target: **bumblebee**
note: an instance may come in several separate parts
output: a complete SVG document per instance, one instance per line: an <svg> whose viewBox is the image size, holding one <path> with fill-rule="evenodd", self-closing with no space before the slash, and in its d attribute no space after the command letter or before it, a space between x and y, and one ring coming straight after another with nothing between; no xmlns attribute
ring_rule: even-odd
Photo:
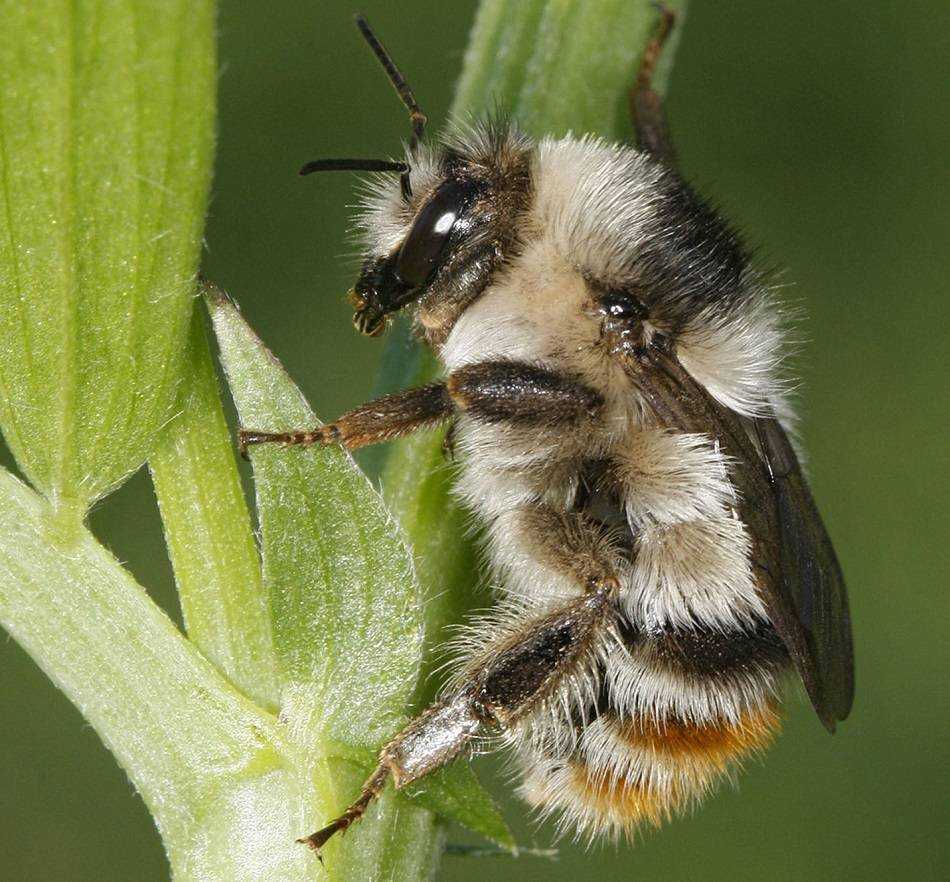
<svg viewBox="0 0 950 882"><path fill-rule="evenodd" d="M360 221L366 256L351 295L358 331L378 335L391 315L404 310L445 367L443 380L371 401L328 424L279 434L242 429L241 444L342 445L350 450L449 422L460 464L455 492L484 526L492 575L500 587L496 608L467 627L454 673L442 696L389 741L357 799L339 818L302 841L316 849L359 818L389 780L403 788L490 738L513 750L524 800L583 837L616 837L659 822L697 801L749 754L767 747L779 727L781 683L792 673L801 679L820 721L830 730L850 713L853 691L852 637L843 574L788 437L792 414L782 363L787 351L783 308L737 234L681 177L651 76L675 17L663 8L656 34L646 47L630 97L637 147L586 137L529 139L504 117L457 127L433 147L423 142L426 119L405 79L362 17L356 22L409 111L412 133L404 161L335 159L310 162L301 173L340 169L376 172Z"/></svg>

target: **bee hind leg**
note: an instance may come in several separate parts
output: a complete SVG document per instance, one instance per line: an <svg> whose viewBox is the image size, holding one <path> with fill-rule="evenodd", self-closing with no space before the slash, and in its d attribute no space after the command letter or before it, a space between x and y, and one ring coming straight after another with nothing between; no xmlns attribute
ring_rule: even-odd
<svg viewBox="0 0 950 882"><path fill-rule="evenodd" d="M381 764L364 784L358 799L330 824L308 836L300 838L297 842L307 845L317 853L318 857L323 846L335 833L344 831L353 823L361 818L370 804L381 792L389 775L389 769Z"/></svg>
<svg viewBox="0 0 950 882"><path fill-rule="evenodd" d="M362 816L390 779L398 790L458 758L478 735L502 732L536 707L586 660L611 617L615 586L609 583L593 588L546 613L529 619L517 631L494 638L465 668L458 687L442 700L436 702L414 719L381 750L377 767L365 783L359 797L337 819L311 835L298 840L318 852L332 836L347 829Z"/></svg>

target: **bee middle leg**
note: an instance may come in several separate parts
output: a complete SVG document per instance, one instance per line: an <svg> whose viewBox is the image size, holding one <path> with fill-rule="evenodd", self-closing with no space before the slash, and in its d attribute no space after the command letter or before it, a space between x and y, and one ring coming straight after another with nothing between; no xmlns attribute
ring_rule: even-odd
<svg viewBox="0 0 950 882"><path fill-rule="evenodd" d="M524 549L538 563L568 577L580 590L587 591L608 587L612 591L618 590L618 573L623 556L614 537L609 530L580 511L565 511L551 505L538 504L517 507L500 521L501 528L512 533L519 548Z"/></svg>

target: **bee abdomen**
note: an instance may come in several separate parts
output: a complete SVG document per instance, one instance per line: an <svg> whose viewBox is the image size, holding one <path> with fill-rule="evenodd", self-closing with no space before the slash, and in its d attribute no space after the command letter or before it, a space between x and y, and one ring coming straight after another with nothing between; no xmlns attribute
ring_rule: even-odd
<svg viewBox="0 0 950 882"><path fill-rule="evenodd" d="M663 721L648 718L622 719L613 711L603 714L579 732L574 749L562 754L535 749L522 753L523 785L521 795L543 814L560 813L560 827L591 839L601 834L609 837L630 836L643 825L657 826L701 799L744 758L767 747L778 730L780 718L773 700L749 709L737 719L698 723L676 718Z"/></svg>
<svg viewBox="0 0 950 882"><path fill-rule="evenodd" d="M658 634L646 635L627 624L620 629L627 652L615 654L603 673L610 706L622 719L685 720L704 725L720 721L739 722L749 712L759 710L777 695L782 680L790 667L788 654L769 623L763 622L753 629L721 632L714 629L672 629Z"/></svg>
<svg viewBox="0 0 950 882"><path fill-rule="evenodd" d="M544 814L560 812L561 826L588 838L629 836L644 825L656 826L699 801L750 755L767 748L779 728L778 683L789 667L789 659L771 625L763 621L753 630L724 632L700 628L645 634L625 622L617 633L625 649L612 653L603 671L599 698L586 712L559 723L573 732L553 732L526 745L520 756L523 775L522 796Z"/></svg>

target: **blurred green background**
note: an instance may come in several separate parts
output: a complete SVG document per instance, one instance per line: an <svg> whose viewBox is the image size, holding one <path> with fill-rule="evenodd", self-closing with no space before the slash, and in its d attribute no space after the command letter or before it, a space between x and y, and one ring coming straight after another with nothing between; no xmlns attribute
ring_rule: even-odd
<svg viewBox="0 0 950 882"><path fill-rule="evenodd" d="M786 731L769 755L697 812L628 847L585 850L564 843L558 860L446 857L440 879L547 880L933 880L950 878L947 856L950 700L946 686L950 523L946 502L950 472L947 438L950 245L948 146L950 142L950 3L694 0L681 41L668 106L685 173L737 220L767 261L787 267L788 295L807 309L802 357L803 429L815 491L843 561L851 592L857 646L858 690L853 717L830 739L798 695L790 703ZM405 115L351 26L351 1L254 3L223 0L220 13L220 137L204 271L229 289L325 418L370 396L382 344L356 337L343 298L355 266L346 232L354 180L343 175L300 180L294 172L304 160L326 155L391 155L406 132ZM96 735L14 643L0 640L0 879L84 882L167 879L166 860L148 814ZM431 120L440 120L449 105L475 3L359 1L406 71ZM93 512L93 528L174 616L179 616L151 488L141 473ZM522 842L547 845L552 831L530 825L495 762L480 763Z"/></svg>

